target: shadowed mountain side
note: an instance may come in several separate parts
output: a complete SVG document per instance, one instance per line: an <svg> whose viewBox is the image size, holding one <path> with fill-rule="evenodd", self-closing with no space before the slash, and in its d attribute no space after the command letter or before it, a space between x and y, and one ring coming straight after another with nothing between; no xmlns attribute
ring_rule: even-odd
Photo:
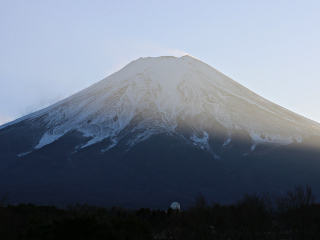
<svg viewBox="0 0 320 240"><path fill-rule="evenodd" d="M107 152L101 152L108 139L72 154L79 141L86 141L79 133L75 131L64 136L58 140L40 149L19 158L11 159L6 168L6 172L2 171L0 182L0 190L10 193L10 201L15 202L31 202L39 204L54 204L62 206L75 203L88 203L107 206L118 205L130 208L148 207L155 208L165 208L173 201L178 201L185 207L193 201L195 195L200 192L206 196L210 201L229 203L235 201L245 192L267 190L274 190L283 191L297 184L310 184L316 192L320 185L319 176L320 162L317 158L320 154L319 149L304 149L297 143L286 146L277 147L264 145L259 145L255 151L244 156L234 153L245 152L250 149L251 143L248 139L234 139L226 146L221 146L222 138L210 143L219 153L223 160L216 159L208 152L186 143L182 140L175 137L162 134L154 136L134 146L130 151L126 151L126 145L121 143ZM309 141L320 141L320 137L315 137Z"/></svg>

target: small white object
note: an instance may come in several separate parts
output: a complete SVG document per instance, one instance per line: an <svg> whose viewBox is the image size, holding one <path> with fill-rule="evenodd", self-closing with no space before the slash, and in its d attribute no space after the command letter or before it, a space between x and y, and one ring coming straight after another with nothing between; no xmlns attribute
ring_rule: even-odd
<svg viewBox="0 0 320 240"><path fill-rule="evenodd" d="M177 202L173 202L170 207L171 208L174 210L179 210L180 212L180 204Z"/></svg>

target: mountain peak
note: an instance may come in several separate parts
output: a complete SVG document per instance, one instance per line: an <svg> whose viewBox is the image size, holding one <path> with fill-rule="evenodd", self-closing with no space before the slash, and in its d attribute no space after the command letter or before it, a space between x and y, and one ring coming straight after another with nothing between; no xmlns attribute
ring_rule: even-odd
<svg viewBox="0 0 320 240"><path fill-rule="evenodd" d="M120 140L129 135L133 135L127 144L132 146L154 135L162 133L179 136L191 144L207 150L217 157L208 141L217 134L223 132L221 138L225 138L225 144L229 143L234 136L244 132L251 137L253 151L258 144L265 143L271 143L279 145L286 145L315 133L314 123L266 100L252 92L208 65L193 57L188 55L178 58L169 56L140 58L132 62L119 71L82 91L43 110L27 116L22 119L40 119L47 129L34 149L41 148L55 141L67 133L75 130L80 132L89 139L86 144L77 147L81 149L109 138L111 144L102 150L106 151L117 144Z"/></svg>
<svg viewBox="0 0 320 240"><path fill-rule="evenodd" d="M155 209L175 200L187 205L200 190L213 201L229 201L245 192L278 189L285 192L288 186L313 183L316 189L320 189L319 174L320 125L303 117L293 113L257 95L203 62L190 56L177 57L140 58L130 63L119 71L89 87L55 104L0 127L0 149L1 175L0 188L16 198L15 202L30 202L56 204L63 201L65 205L80 202L137 207L144 207L152 205Z"/></svg>

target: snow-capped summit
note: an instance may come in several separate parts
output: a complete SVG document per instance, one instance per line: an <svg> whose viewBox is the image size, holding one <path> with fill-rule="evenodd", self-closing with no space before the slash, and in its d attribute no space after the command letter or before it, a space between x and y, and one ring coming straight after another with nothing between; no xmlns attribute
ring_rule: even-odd
<svg viewBox="0 0 320 240"><path fill-rule="evenodd" d="M8 125L27 119L40 119L47 129L33 149L38 149L55 141L67 133L76 130L82 133L85 137L89 137L87 143L77 146L77 150L99 142L105 139L111 139L110 143L100 150L106 151L116 145L122 139L130 133L131 137L127 141L127 146L132 146L146 139L155 134L164 133L179 136L191 144L208 150L218 157L208 142L214 135L212 134L219 132L225 139L224 145L228 144L237 132L245 132L249 134L252 140L251 151L260 143L272 143L280 145L285 145L296 141L300 141L311 134L320 134L320 125L291 112L257 95L203 62L187 55L179 58L173 57L140 58L130 63L121 70L80 92L45 109L29 115ZM181 129L187 129L190 134L185 135Z"/></svg>

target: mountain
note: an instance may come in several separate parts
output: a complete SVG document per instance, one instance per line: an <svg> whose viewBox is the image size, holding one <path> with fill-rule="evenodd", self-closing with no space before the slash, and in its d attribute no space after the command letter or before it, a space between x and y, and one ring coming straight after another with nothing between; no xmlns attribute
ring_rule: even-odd
<svg viewBox="0 0 320 240"><path fill-rule="evenodd" d="M237 83L210 66L190 56L178 57L141 58L132 62L119 71L97 83L49 107L0 126L0 191L8 192L13 202L29 202L62 205L85 202L102 205L121 205L127 207L149 207L156 208L165 207L175 200L185 205L191 204L195 195L200 192L211 201L230 202L238 198L245 192L267 190L284 191L298 184L310 184L317 193L320 183L317 176L320 172L320 124L285 109L265 99Z"/></svg>

